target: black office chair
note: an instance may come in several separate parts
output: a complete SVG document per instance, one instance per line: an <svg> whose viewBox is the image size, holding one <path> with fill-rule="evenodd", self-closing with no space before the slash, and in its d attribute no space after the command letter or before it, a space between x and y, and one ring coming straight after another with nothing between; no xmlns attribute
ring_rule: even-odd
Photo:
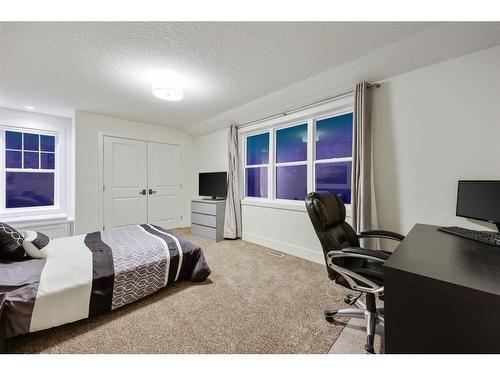
<svg viewBox="0 0 500 375"><path fill-rule="evenodd" d="M383 309L376 309L376 295L383 300L383 262L388 259L390 252L361 248L359 238L384 238L400 241L404 239L402 235L392 232L380 230L363 231L358 235L346 221L346 209L341 198L328 192L313 192L306 195L305 202L308 213L324 252L329 277L338 284L360 293L356 298L349 294L344 300L348 305L357 307L338 310L325 310L325 319L330 322L334 322L334 316L360 317L366 319L366 327L367 341L365 346L366 352L374 353L373 345L375 328L378 323L384 323ZM358 299L366 292L366 304Z"/></svg>

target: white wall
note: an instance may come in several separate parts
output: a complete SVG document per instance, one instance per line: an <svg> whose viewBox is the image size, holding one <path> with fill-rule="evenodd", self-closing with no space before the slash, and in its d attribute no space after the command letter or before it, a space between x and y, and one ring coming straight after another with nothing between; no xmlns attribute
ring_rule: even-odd
<svg viewBox="0 0 500 375"><path fill-rule="evenodd" d="M194 138L195 162L195 177L194 195L198 197L198 173L203 172L219 172L228 170L228 127L205 135Z"/></svg>
<svg viewBox="0 0 500 375"><path fill-rule="evenodd" d="M423 223L486 227L481 223L455 217L456 185L459 178L481 178L500 179L500 46L433 65L386 80L379 89L373 90L374 166L377 204L380 228L407 233L416 222ZM253 242L315 261L323 262L321 248L305 211L243 205L243 238ZM209 160L197 155L197 168L214 169L219 160L225 159L228 151L224 148L214 147ZM197 149L208 150L217 136L216 132L196 138ZM309 89L314 93L314 80L310 81ZM338 89L332 80L331 85L332 92ZM304 100L308 95L309 90L303 89ZM255 113L253 117L258 118L263 113ZM300 86L309 87L305 80ZM280 91L281 95L286 95L286 89Z"/></svg>
<svg viewBox="0 0 500 375"><path fill-rule="evenodd" d="M182 145L183 161L183 224L188 225L190 221L190 200L194 195L194 172L193 137L179 130L138 122L115 118L97 114L84 112L77 112L75 117L76 131L76 199L75 233L82 233L100 230L99 206L103 203L99 201L100 193L102 188L99 184L99 132L104 132L111 135L134 139Z"/></svg>
<svg viewBox="0 0 500 375"><path fill-rule="evenodd" d="M228 128L226 128L201 136L194 138L195 162L196 170L200 172L208 172L227 171L228 167Z"/></svg>
<svg viewBox="0 0 500 375"><path fill-rule="evenodd" d="M385 82L375 92L373 104L374 150L374 159L376 194L380 227L407 233L416 222L440 225L456 225L484 228L484 224L455 217L457 179L500 179L500 46L434 65L409 73L395 77Z"/></svg>
<svg viewBox="0 0 500 375"><path fill-rule="evenodd" d="M247 202L242 205L242 238L247 241L251 242L296 256L320 263L324 263L323 252L320 243L314 231L305 208L305 206L295 207L283 205L280 207L269 207L254 205Z"/></svg>
<svg viewBox="0 0 500 375"><path fill-rule="evenodd" d="M65 140L65 153L62 157L64 158L66 167L65 172L65 214L68 220L72 220L74 215L74 177L73 173L74 169L74 131L73 120L70 118L54 116L33 112L23 111L5 108L0 107L0 125L16 127L23 127L56 131L63 133ZM22 222L22 220L16 220L16 222ZM0 160L4 160L2 155Z"/></svg>

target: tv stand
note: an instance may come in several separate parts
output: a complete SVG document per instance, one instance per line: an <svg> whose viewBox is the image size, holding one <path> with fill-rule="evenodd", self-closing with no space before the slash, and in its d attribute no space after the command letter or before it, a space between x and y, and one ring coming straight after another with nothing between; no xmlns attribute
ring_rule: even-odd
<svg viewBox="0 0 500 375"><path fill-rule="evenodd" d="M191 202L191 232L196 235L198 235L212 239L218 242L224 240L224 222L226 201L223 199L216 199L206 198L204 199L193 199Z"/></svg>

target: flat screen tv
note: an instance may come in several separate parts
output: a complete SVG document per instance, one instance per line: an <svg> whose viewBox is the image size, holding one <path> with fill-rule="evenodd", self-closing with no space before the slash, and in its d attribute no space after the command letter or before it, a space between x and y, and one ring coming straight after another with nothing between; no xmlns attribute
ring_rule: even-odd
<svg viewBox="0 0 500 375"><path fill-rule="evenodd" d="M199 173L199 196L210 197L213 199L222 198L226 198L227 192L227 172L211 172L207 173Z"/></svg>

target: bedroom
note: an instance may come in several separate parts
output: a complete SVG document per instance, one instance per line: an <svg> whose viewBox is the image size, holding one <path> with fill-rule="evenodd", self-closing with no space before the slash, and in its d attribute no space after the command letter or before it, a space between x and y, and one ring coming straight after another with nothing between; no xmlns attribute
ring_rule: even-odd
<svg viewBox="0 0 500 375"><path fill-rule="evenodd" d="M500 22L397 21L259 22L190 22L133 22L130 17L118 22L56 22L4 21L0 23L0 231L0 336L3 353L80 354L282 354L497 353L496 296L500 289L495 246L441 232L433 227L461 227L481 233L483 242L495 235L500 218L493 199L499 202L500 120L498 101L500 54ZM430 283L461 285L474 312L445 298L459 292L451 287L438 298L408 274ZM443 245L469 249L451 239L486 248L474 263L432 250ZM464 341L445 323L471 313ZM430 308L412 315L413 299ZM437 303L456 312L438 313ZM492 331L486 340L477 336L486 329ZM485 204L461 205L481 198ZM431 256L413 259L416 251Z"/></svg>

